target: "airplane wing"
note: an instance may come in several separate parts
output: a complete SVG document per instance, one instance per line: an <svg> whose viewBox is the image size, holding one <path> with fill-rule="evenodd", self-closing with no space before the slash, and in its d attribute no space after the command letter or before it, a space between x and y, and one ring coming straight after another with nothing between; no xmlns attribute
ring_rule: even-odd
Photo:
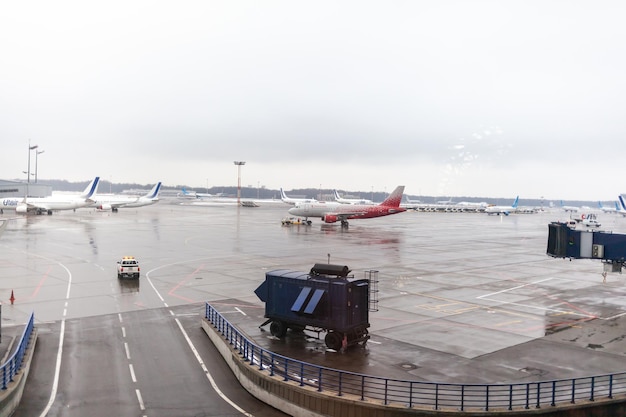
<svg viewBox="0 0 626 417"><path fill-rule="evenodd" d="M26 198L19 202L15 212L24 214L29 213L36 212L48 211L50 210L50 206L44 202L38 203L29 202Z"/></svg>
<svg viewBox="0 0 626 417"><path fill-rule="evenodd" d="M140 198L138 196L136 199L132 200L125 201L123 202L119 201L117 202L113 202L110 204L112 208L118 208L123 207L130 204L138 202Z"/></svg>
<svg viewBox="0 0 626 417"><path fill-rule="evenodd" d="M42 210L49 210L49 205L44 202L42 203L34 203L29 201L25 199L27 201L23 201L22 204L26 206L29 211L37 209Z"/></svg>

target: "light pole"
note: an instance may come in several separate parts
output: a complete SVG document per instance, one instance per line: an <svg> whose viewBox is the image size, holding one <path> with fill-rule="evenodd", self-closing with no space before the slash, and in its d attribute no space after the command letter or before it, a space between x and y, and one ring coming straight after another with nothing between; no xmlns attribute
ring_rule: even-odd
<svg viewBox="0 0 626 417"><path fill-rule="evenodd" d="M237 166L238 170L238 178L237 197L237 204L240 205L241 191L241 166L245 165L245 161L234 161L234 164Z"/></svg>
<svg viewBox="0 0 626 417"><path fill-rule="evenodd" d="M38 181L38 155L43 153L45 152L44 150L40 151L37 150L36 153L35 173L35 183L39 182Z"/></svg>
<svg viewBox="0 0 626 417"><path fill-rule="evenodd" d="M30 140L29 139L28 154L28 165L27 180L27 184L31 183L30 182L30 163L31 151L37 149L38 147L38 145L31 146L30 144Z"/></svg>

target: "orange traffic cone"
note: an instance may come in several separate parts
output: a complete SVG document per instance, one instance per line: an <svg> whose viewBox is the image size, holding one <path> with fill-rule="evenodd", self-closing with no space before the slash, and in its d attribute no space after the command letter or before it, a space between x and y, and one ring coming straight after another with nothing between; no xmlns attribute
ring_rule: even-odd
<svg viewBox="0 0 626 417"><path fill-rule="evenodd" d="M12 290L10 298L11 305L13 305L15 300L14 294L13 290Z"/></svg>

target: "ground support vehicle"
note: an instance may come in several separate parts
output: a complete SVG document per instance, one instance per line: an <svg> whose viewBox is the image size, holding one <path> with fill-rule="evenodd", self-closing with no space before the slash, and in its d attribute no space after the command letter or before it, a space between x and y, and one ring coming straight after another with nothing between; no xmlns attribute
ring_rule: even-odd
<svg viewBox="0 0 626 417"><path fill-rule="evenodd" d="M119 261L117 261L117 275L118 279L123 278L133 278L138 279L140 276L140 268L139 263L134 257L130 256L125 256Z"/></svg>
<svg viewBox="0 0 626 417"><path fill-rule="evenodd" d="M312 223L312 221L307 219L303 219L298 217L294 217L293 216L289 217L286 217L281 220L281 222L283 226L299 225L305 225L310 226Z"/></svg>
<svg viewBox="0 0 626 417"><path fill-rule="evenodd" d="M275 270L266 273L265 281L255 290L255 294L265 303L265 315L267 319L260 327L270 324L270 334L281 339L286 336L288 330L299 332L306 330L318 332L326 331L325 343L328 348L338 351L357 344L365 344L369 338L369 312L373 304L370 295L371 276L366 279L353 279L347 266L324 264L316 264L309 273L287 270ZM377 271L369 271L370 275L375 272L377 280Z"/></svg>

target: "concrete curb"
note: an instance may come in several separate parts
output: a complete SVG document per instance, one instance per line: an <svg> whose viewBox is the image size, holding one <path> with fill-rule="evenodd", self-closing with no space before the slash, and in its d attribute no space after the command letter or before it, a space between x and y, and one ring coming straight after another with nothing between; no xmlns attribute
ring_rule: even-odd
<svg viewBox="0 0 626 417"><path fill-rule="evenodd" d="M272 376L243 360L241 356L224 338L207 319L202 318L202 327L243 387L258 399L288 414L306 417L403 417L407 416L420 417L445 416L497 417L502 416L512 417L533 416L568 417L607 417L626 415L626 401L622 399L605 400L555 408L546 408L511 411L505 410L498 410L479 412L472 412L456 410L435 410L411 409L398 405L385 405L361 400L348 395L334 396L330 393L321 393L309 387L304 387L292 382L285 382L282 377Z"/></svg>
<svg viewBox="0 0 626 417"><path fill-rule="evenodd" d="M37 329L33 328L30 338L30 341L23 358L21 370L15 375L13 382L9 383L6 390L0 390L0 417L7 417L11 416L20 403L23 394L24 388L30 369L31 363L36 345L37 339Z"/></svg>

